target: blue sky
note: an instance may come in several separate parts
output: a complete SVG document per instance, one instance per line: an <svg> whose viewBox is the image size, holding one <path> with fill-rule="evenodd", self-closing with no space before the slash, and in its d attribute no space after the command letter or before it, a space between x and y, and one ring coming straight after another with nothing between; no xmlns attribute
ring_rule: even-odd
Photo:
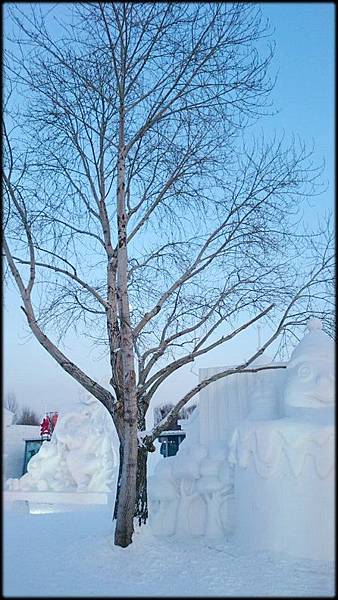
<svg viewBox="0 0 338 600"><path fill-rule="evenodd" d="M309 145L315 143L315 162L325 161L324 179L328 184L324 194L315 199L306 217L310 221L334 207L334 3L268 3L261 5L263 14L268 17L275 30L273 37L276 47L273 69L279 71L277 83L272 95L274 106L280 111L278 115L264 119L260 125L269 135L272 131L298 134ZM14 391L20 405L31 405L40 415L46 410L65 410L77 401L82 392L81 387L65 373L28 333L18 294L12 283L4 292L4 315L3 353L4 395L8 391ZM181 394L197 383L199 367L205 367L232 364L247 357L257 346L257 331L243 337L205 357L193 366L193 373L189 368L174 375L160 391L156 401L166 401L177 400ZM106 367L109 363L95 351L91 351L82 340L73 339L67 350L71 358L97 380L108 386L109 375Z"/></svg>

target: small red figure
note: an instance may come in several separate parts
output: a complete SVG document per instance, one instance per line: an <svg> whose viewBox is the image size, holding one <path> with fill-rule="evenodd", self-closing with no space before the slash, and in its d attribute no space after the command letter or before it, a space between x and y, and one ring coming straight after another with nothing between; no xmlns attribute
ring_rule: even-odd
<svg viewBox="0 0 338 600"><path fill-rule="evenodd" d="M49 419L47 416L45 416L42 421L41 425L40 426L40 434L42 438L42 439L46 439L49 440L51 436L50 420Z"/></svg>

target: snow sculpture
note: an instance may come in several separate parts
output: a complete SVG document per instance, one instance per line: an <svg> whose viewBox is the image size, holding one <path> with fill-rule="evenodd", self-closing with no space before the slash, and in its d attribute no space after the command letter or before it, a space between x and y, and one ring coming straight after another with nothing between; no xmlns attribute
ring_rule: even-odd
<svg viewBox="0 0 338 600"><path fill-rule="evenodd" d="M231 441L229 459L235 470L234 489L236 508L235 539L245 548L251 550L271 550L284 552L295 557L325 560L334 560L334 464L333 369L333 343L323 331L319 320L311 319L308 324L308 332L295 349L285 371L284 404L284 414L282 418L270 420L246 420L237 427Z"/></svg>
<svg viewBox="0 0 338 600"><path fill-rule="evenodd" d="M160 535L172 535L175 533L177 512L179 497L177 488L172 471L172 462L175 457L168 457L167 459L160 461L161 468L156 467L155 471L156 475L149 477L150 489L150 495L149 499L152 506L150 513L150 521L154 530Z"/></svg>
<svg viewBox="0 0 338 600"><path fill-rule="evenodd" d="M193 441L199 429L198 408L194 412L190 418L191 422L186 428L187 432L187 439L181 444L178 455L160 460L149 482L150 518L150 524L155 534L160 535L175 535L179 537L204 535L209 538L218 538L231 531L231 520L230 515L233 485L224 447L220 446L209 448Z"/></svg>
<svg viewBox="0 0 338 600"><path fill-rule="evenodd" d="M71 412L59 416L51 441L45 441L37 454L33 456L28 464L27 471L20 479L7 479L7 486L9 490L54 491L84 491L103 492L113 490L117 461L117 456L113 443L114 435L112 422L105 408L95 399L90 397L81 401L77 412Z"/></svg>
<svg viewBox="0 0 338 600"><path fill-rule="evenodd" d="M197 482L197 489L201 494L205 501L206 509L205 528L203 532L208 538L214 538L222 536L224 532L223 525L227 524L226 502L227 496L231 494L233 487L223 450L220 448L201 461L199 470L201 476Z"/></svg>
<svg viewBox="0 0 338 600"><path fill-rule="evenodd" d="M273 363L286 368L262 371L255 374L239 374L217 382L201 392L199 405L185 427L187 435L176 456L160 460L149 483L150 509L150 524L157 535L222 537L232 534L245 551L271 550L284 552L295 557L328 560L334 559L334 450L333 343L323 331L319 319L311 319L308 324L308 332L294 350L288 363ZM216 373L219 369L201 370L202 379ZM260 357L255 365L270 364L268 357Z"/></svg>
<svg viewBox="0 0 338 600"><path fill-rule="evenodd" d="M199 406L192 414L185 427L187 437L181 444L177 455L159 461L149 482L150 524L155 534L160 535L193 536L205 536L209 538L217 538L231 533L233 524L233 490L232 473L228 463L228 441L236 425L246 417L250 409L249 399L253 381L251 374L231 375L225 380L220 380L202 391ZM216 369L200 369L201 379L208 377L223 368Z"/></svg>

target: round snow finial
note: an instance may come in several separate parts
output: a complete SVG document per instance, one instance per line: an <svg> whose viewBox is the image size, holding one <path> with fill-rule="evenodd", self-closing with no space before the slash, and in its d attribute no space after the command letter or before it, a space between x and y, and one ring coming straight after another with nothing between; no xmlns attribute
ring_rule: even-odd
<svg viewBox="0 0 338 600"><path fill-rule="evenodd" d="M310 318L308 321L307 325L307 329L310 331L321 330L322 328L322 321L318 318Z"/></svg>

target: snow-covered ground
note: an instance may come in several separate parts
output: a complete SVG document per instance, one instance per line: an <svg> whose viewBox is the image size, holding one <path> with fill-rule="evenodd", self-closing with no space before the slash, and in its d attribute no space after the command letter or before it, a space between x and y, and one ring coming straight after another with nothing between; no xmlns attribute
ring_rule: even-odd
<svg viewBox="0 0 338 600"><path fill-rule="evenodd" d="M160 539L155 537L148 526L137 527L133 544L124 550L113 545L113 526L111 522L111 507L91 506L71 512L40 514L23 513L4 509L4 583L3 592L5 597L108 597L131 596L169 597L196 596L243 596L328 597L334 595L334 563L305 560L291 560L284 555L267 553L243 554L232 543L214 544L201 540Z"/></svg>

